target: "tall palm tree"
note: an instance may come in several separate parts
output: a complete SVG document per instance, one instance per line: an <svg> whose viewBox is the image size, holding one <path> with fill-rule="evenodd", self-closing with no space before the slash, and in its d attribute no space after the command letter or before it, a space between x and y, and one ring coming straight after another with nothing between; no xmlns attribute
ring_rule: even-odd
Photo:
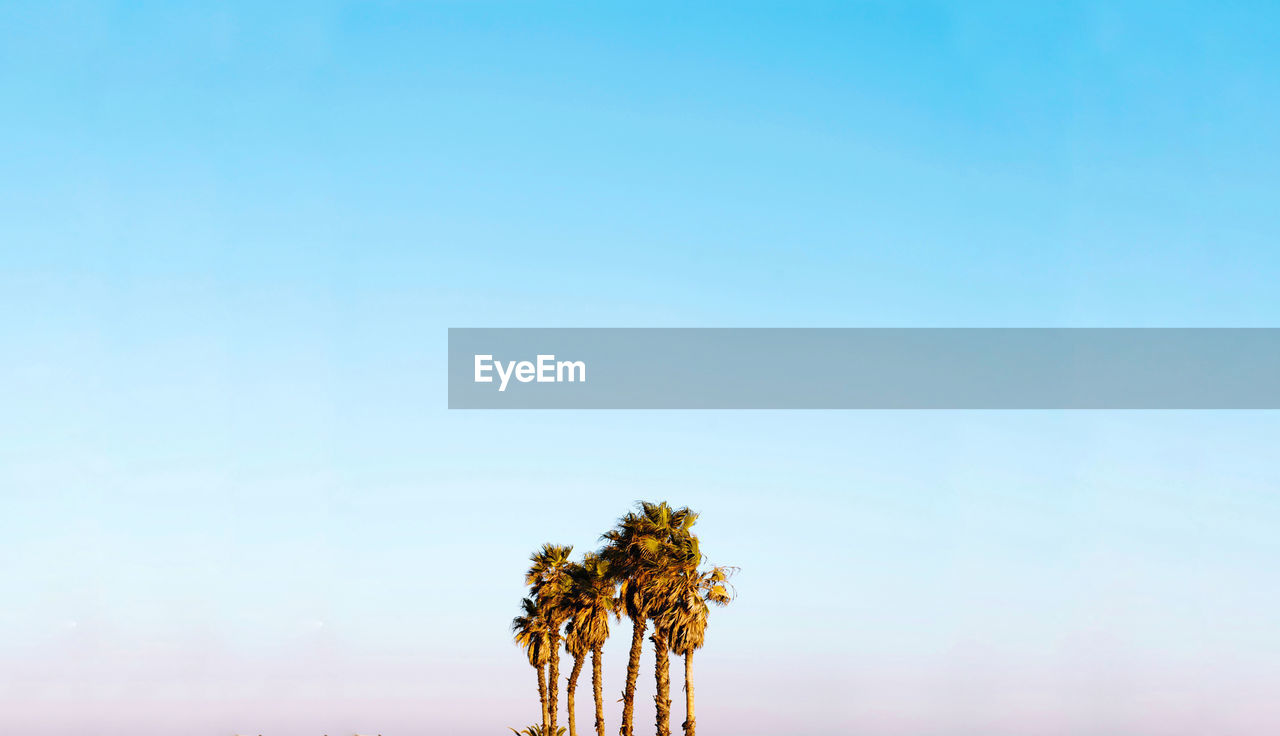
<svg viewBox="0 0 1280 736"><path fill-rule="evenodd" d="M558 705L559 653L561 630L569 615L566 599L570 585L569 571L572 546L555 545L548 543L531 555L531 566L526 574L526 584L530 586L535 599L546 620L549 642L548 680L549 684L548 704L550 732L557 729Z"/></svg>
<svg viewBox="0 0 1280 736"><path fill-rule="evenodd" d="M639 550L643 547L640 539L644 533L639 515L630 512L619 520L615 528L605 533L601 539L607 543L602 552L618 585L618 596L615 603L615 610L626 613L632 623L632 634L622 700L623 705L619 736L633 736L633 718L635 687L638 674L645 630L648 618L648 605L638 578L641 570Z"/></svg>
<svg viewBox="0 0 1280 736"><path fill-rule="evenodd" d="M597 736L605 736L603 705L601 664L602 648L609 635L609 619L617 613L615 596L616 583L612 575L609 562L600 555L588 553L580 565L575 565L571 570L571 596L573 613L569 625L573 635L592 656L592 682L595 710L595 727ZM571 733L573 712L570 705Z"/></svg>
<svg viewBox="0 0 1280 736"><path fill-rule="evenodd" d="M534 600L526 597L522 601L522 613L514 618L511 627L516 643L525 649L528 661L537 670L538 687L541 709L541 724L543 733L548 733L549 713L545 669L550 657L551 648L549 626Z"/></svg>
<svg viewBox="0 0 1280 736"><path fill-rule="evenodd" d="M653 624L652 640L655 654L655 723L657 736L670 736L670 713L671 709L669 652L671 635L668 611L675 604L668 592L675 584L681 572L681 550L692 544L696 550L697 540L691 529L698 516L686 508L673 510L665 504L642 505L642 511L652 529L656 544L651 544L646 564L651 568L647 578L651 587L650 597L653 602L649 614Z"/></svg>
<svg viewBox="0 0 1280 736"><path fill-rule="evenodd" d="M699 569L703 559L696 536L691 535L678 544L673 557L673 574L666 576L664 598L666 602L655 628L666 632L671 651L684 658L684 677L686 718L682 725L685 736L695 736L694 689L692 679L692 658L694 651L703 645L708 621L709 603L721 606L730 603L731 595L728 580L735 570L724 566L715 566L705 570Z"/></svg>
<svg viewBox="0 0 1280 736"><path fill-rule="evenodd" d="M661 592L663 578L671 572L668 558L676 541L692 534L691 529L698 516L687 508L674 509L667 503L638 502L636 510L627 514L602 538L608 543L603 551L620 583L619 602L632 621L633 629L626 681L623 693L623 713L620 736L633 736L634 693L645 631L650 620L656 620L663 603ZM668 736L670 703L668 646L665 632L655 628L653 639L655 645L656 719L657 736Z"/></svg>

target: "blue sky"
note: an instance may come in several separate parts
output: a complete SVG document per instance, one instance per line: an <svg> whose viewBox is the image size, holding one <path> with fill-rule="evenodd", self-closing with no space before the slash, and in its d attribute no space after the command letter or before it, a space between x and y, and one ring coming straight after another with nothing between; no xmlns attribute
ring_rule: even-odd
<svg viewBox="0 0 1280 736"><path fill-rule="evenodd" d="M715 561L741 565L739 603L719 614L701 664L699 725L709 734L874 732L884 734L1253 733L1274 722L1280 598L1264 583L1279 571L1274 413L450 413L445 410L445 330L451 326L1276 326L1279 321L1278 12L1264 4L1152 3L571 5L567 4L11 4L0 12L0 482L0 596L19 603L0 612L0 718L29 733L335 733L492 733L535 720L532 673L507 638L525 555L544 540L589 547L633 499L661 497L701 509L704 545ZM619 690L621 656L606 660L606 694Z"/></svg>

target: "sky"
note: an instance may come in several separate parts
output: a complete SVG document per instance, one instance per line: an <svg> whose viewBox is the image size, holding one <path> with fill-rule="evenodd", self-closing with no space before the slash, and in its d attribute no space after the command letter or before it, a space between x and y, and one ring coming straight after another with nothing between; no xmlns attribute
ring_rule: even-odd
<svg viewBox="0 0 1280 736"><path fill-rule="evenodd" d="M0 9L0 601L0 731L33 734L492 734L538 721L534 674L508 636L529 553L548 540L586 551L637 498L693 506L710 561L738 566L736 602L717 612L695 668L701 734L860 734L879 736L1235 735L1280 731L1280 591L1279 417L1273 412L456 412L444 408L447 327L1280 326L1280 127L1280 12L1264 3L252 3L16 3ZM614 733L629 624L619 623L604 656L606 713ZM640 734L652 723L648 651L635 720ZM590 730L590 687L582 683L579 727Z"/></svg>

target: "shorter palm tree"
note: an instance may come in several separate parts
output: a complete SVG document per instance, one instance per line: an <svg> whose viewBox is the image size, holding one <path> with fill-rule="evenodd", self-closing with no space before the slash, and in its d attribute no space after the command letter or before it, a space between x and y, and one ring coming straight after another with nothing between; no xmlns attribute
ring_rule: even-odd
<svg viewBox="0 0 1280 736"><path fill-rule="evenodd" d="M545 669L549 661L551 652L550 631L543 613L531 598L523 598L521 604L523 612L512 620L512 630L515 642L525 650L529 663L537 670L538 688L542 718L541 733L549 733L549 713Z"/></svg>
<svg viewBox="0 0 1280 736"><path fill-rule="evenodd" d="M547 543L530 557L531 566L527 572L525 581L530 587L539 609L543 614L547 627L549 642L548 678L549 691L548 695L549 729L556 730L558 718L559 654L561 630L570 613L565 601L569 588L569 570L572 547Z"/></svg>

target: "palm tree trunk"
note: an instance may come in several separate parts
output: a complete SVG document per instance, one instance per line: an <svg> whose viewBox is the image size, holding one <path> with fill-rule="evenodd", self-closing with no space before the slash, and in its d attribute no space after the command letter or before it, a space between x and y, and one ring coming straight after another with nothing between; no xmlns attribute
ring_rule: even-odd
<svg viewBox="0 0 1280 736"><path fill-rule="evenodd" d="M647 623L647 617L632 618L633 631L623 696L623 702L622 723L619 732L621 736L633 736L633 720L635 688L640 666L644 634Z"/></svg>
<svg viewBox="0 0 1280 736"><path fill-rule="evenodd" d="M692 675L691 662L693 651L691 649L686 652L684 659L684 676L686 707L686 720L682 723L685 736L695 736L695 719L694 696L694 687L692 681Z"/></svg>
<svg viewBox="0 0 1280 736"><path fill-rule="evenodd" d="M553 631L550 636L550 657L548 666L549 694L548 698L549 706L549 722L550 728L549 733L554 734L557 728L558 704L558 691L560 635L558 631Z"/></svg>
<svg viewBox="0 0 1280 736"><path fill-rule="evenodd" d="M540 699L541 711L541 722L544 733L546 732L548 721L549 723L547 692L545 674L543 666L537 666L538 686L538 691Z"/></svg>
<svg viewBox="0 0 1280 736"><path fill-rule="evenodd" d="M670 736L670 712L671 700L669 696L670 677L669 672L669 656L666 638L663 634L655 630L651 638L655 648L655 675L656 693L654 697L656 708L655 724L656 728L656 736Z"/></svg>
<svg viewBox="0 0 1280 736"><path fill-rule="evenodd" d="M597 736L605 736L605 724L603 710L601 648L597 646L592 653L592 680L595 709L595 725Z"/></svg>
<svg viewBox="0 0 1280 736"><path fill-rule="evenodd" d="M574 662L569 677L566 689L566 706L569 736L577 736L576 732L575 717L575 697L577 681L583 664L584 658L583 654L574 654Z"/></svg>

